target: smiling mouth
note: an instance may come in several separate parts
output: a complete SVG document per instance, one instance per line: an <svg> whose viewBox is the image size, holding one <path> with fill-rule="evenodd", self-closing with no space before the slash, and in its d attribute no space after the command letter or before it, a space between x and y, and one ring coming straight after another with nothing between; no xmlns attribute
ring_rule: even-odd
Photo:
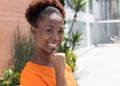
<svg viewBox="0 0 120 86"><path fill-rule="evenodd" d="M48 46L52 49L58 49L58 43L49 43Z"/></svg>

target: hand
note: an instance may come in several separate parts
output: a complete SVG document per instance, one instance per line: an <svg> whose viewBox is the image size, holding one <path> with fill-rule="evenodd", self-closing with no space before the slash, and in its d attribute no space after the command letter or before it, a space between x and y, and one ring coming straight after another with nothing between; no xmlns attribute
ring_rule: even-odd
<svg viewBox="0 0 120 86"><path fill-rule="evenodd" d="M65 77L65 54L63 53L58 53L54 50L51 55L50 58L51 62L53 65L55 69L56 81L56 86L68 86L67 83L67 81Z"/></svg>
<svg viewBox="0 0 120 86"><path fill-rule="evenodd" d="M65 54L63 53L58 53L54 50L51 55L50 58L51 62L56 70L59 71L64 71L65 69Z"/></svg>

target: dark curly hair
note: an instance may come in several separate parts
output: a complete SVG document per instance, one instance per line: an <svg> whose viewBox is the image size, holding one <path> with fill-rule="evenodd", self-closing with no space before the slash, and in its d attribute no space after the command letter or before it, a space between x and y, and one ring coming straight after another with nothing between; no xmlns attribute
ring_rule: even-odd
<svg viewBox="0 0 120 86"><path fill-rule="evenodd" d="M57 0L33 0L35 1L31 1L33 2L31 3L26 11L25 16L27 20L32 26L37 27L38 26L37 23L38 19L42 20L44 17L42 17L46 15L44 14L50 15L52 13L56 13L60 14L64 19L65 17L65 12L64 8L61 3Z"/></svg>

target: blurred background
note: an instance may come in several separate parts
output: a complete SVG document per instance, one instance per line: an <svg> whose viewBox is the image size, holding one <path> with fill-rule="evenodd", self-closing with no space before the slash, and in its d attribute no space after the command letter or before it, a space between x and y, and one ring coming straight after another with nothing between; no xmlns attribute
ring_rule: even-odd
<svg viewBox="0 0 120 86"><path fill-rule="evenodd" d="M68 46L73 45L72 50L74 47L75 55L76 53L77 57L75 60L76 69L73 67L74 72L76 79L80 86L120 86L120 53L119 55L120 47L120 0L60 0L61 2L64 6L66 13L65 26L65 30L68 35L72 41L71 43L69 40ZM29 4L32 0L0 0L0 76L4 76L4 72L7 68L12 67L12 69L15 64L13 63L13 59L15 52L14 47L16 39L16 34L19 28L20 36L24 37L28 37L30 34L30 26L25 19L24 15L25 11ZM77 39L76 42L74 37L78 37L78 41ZM75 42L76 46L72 44ZM71 35L75 33L75 36ZM78 34L75 32L79 32ZM73 63L69 63L70 65ZM21 51L23 50L18 50Z"/></svg>

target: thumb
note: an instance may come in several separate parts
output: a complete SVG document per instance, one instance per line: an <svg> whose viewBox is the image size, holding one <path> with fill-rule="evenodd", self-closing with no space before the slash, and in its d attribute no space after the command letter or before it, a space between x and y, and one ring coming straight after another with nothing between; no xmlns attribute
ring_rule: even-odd
<svg viewBox="0 0 120 86"><path fill-rule="evenodd" d="M55 49L53 49L51 53L51 56L55 55L56 52L57 54L57 50Z"/></svg>

